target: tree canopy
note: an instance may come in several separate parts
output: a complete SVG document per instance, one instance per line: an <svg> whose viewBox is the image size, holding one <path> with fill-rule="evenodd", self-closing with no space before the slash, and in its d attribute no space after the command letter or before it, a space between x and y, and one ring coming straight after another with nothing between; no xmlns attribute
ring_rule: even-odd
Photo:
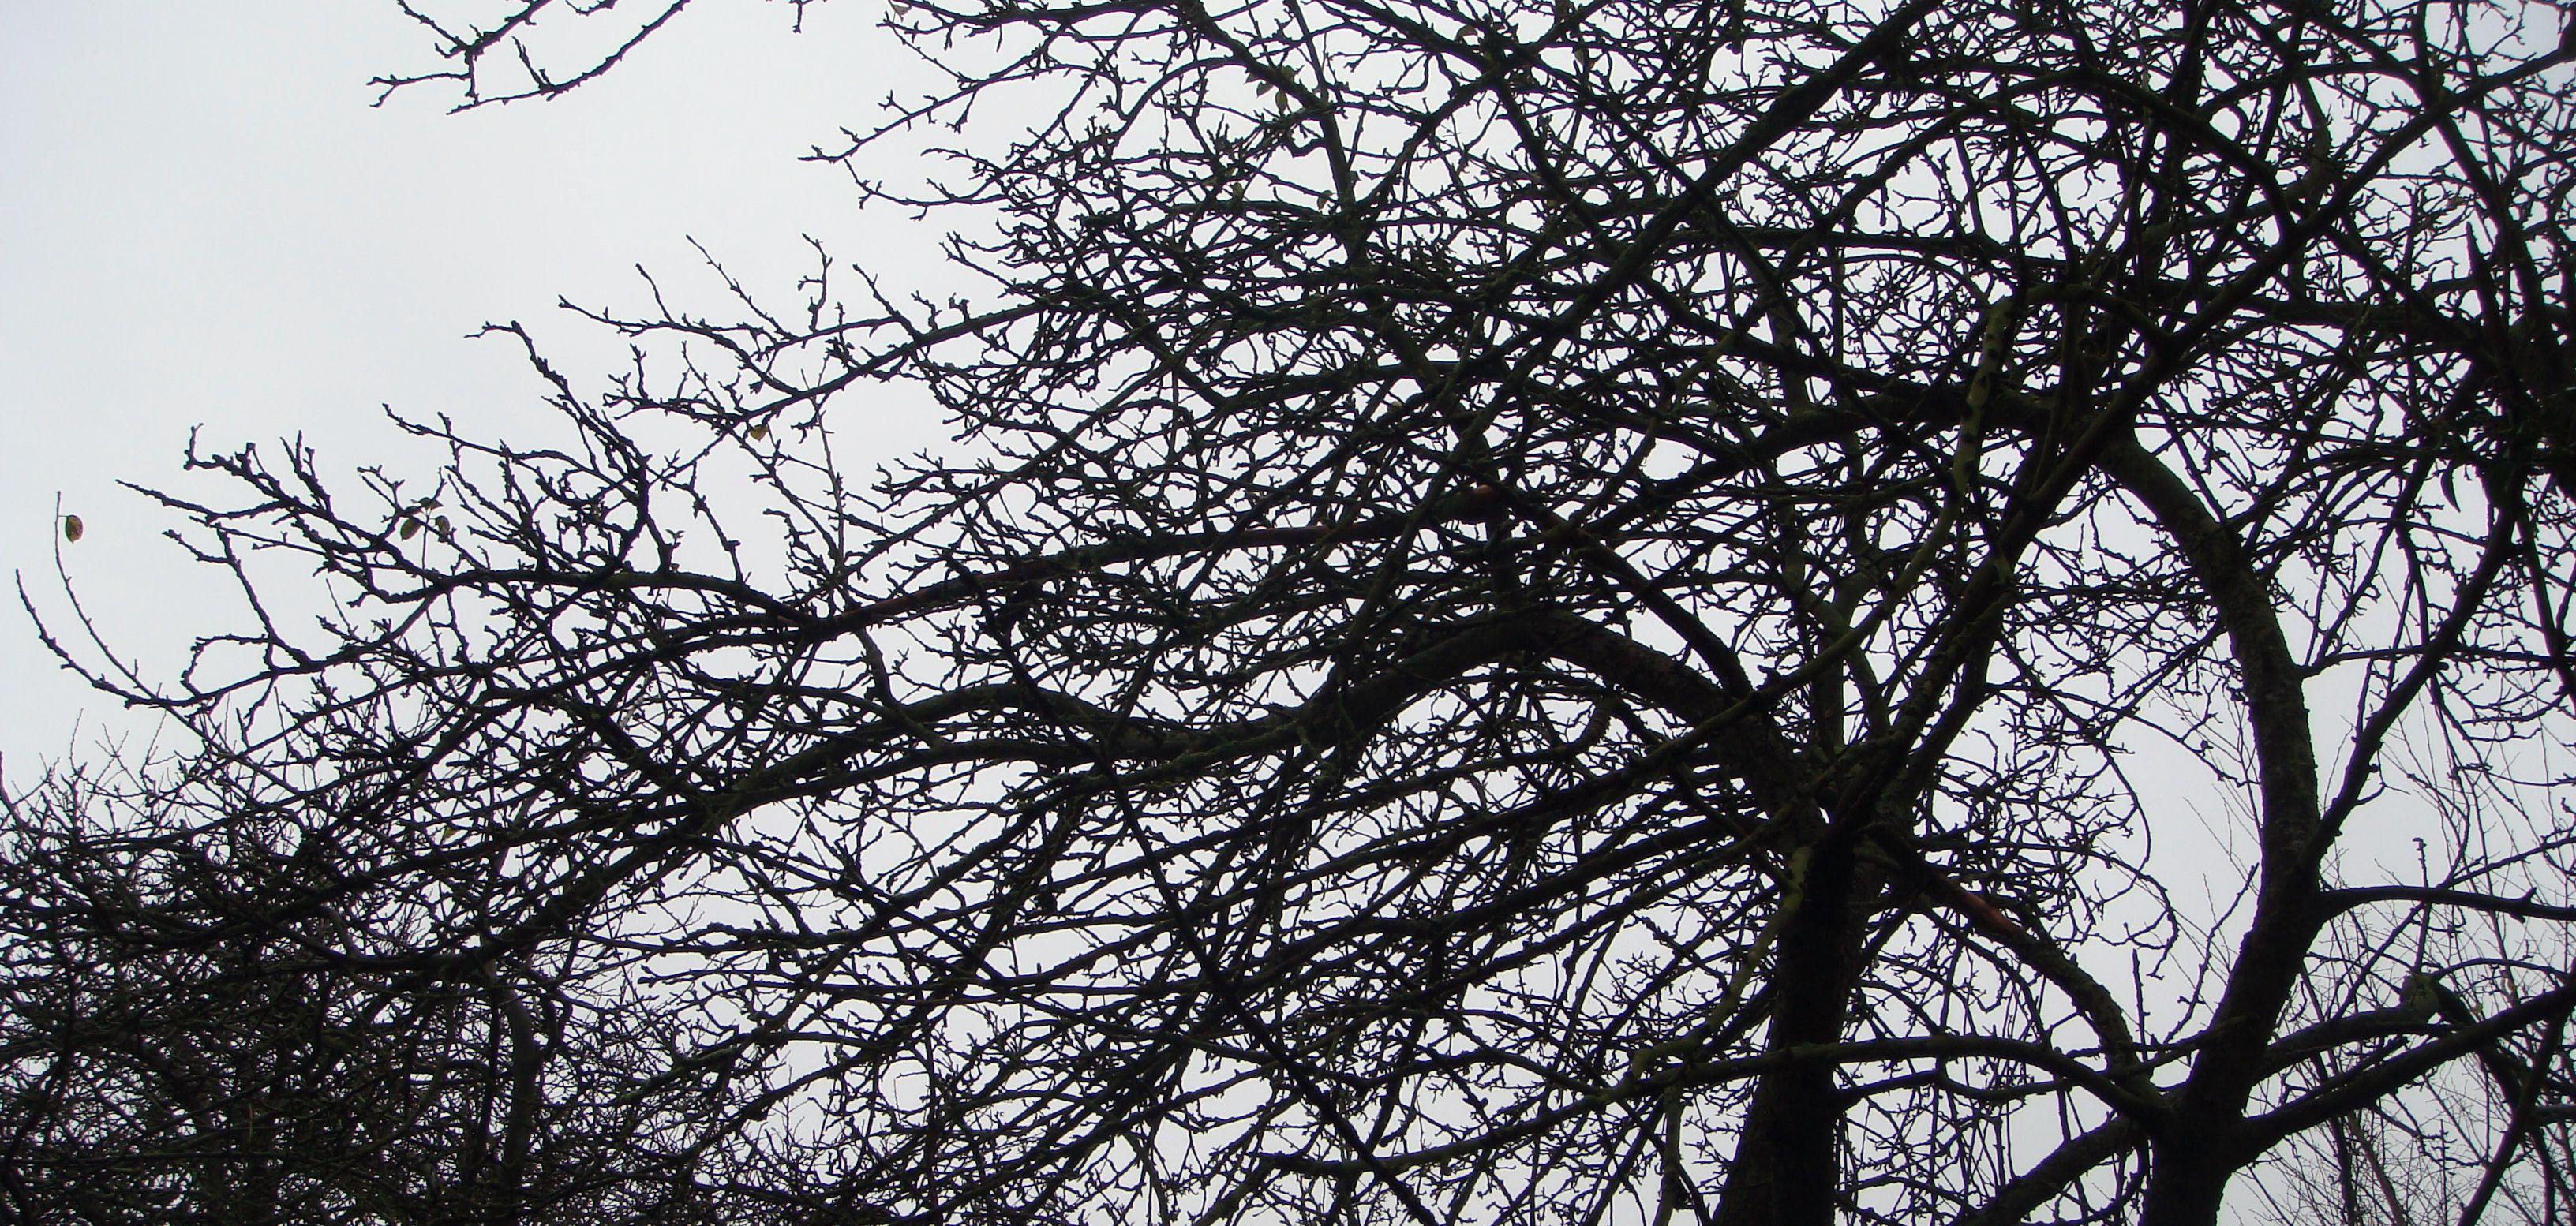
<svg viewBox="0 0 2576 1226"><path fill-rule="evenodd" d="M2576 583L2576 34L2553 6L2352 1L1435 2L894 3L885 30L949 81L835 148L861 205L946 226L955 285L910 297L832 255L785 295L741 285L735 315L596 309L638 355L626 373L559 372L517 327L553 416L517 441L406 420L447 462L350 476L299 446L199 450L209 481L162 495L199 560L237 575L247 608L176 678L132 676L57 620L68 659L194 734L177 759L67 771L9 801L3 1193L25 1217L359 1221L1904 1223L2565 1220L2576 1214L2570 628ZM688 5L405 2L443 58L383 82L475 105L564 94L686 26ZM856 473L834 459L891 384L930 398L959 430L955 450ZM894 139L946 144L920 163L871 156Z"/></svg>

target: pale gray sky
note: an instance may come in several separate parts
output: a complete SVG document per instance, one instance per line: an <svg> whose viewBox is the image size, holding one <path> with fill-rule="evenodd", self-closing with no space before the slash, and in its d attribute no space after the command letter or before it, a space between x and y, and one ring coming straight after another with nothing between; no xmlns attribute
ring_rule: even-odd
<svg viewBox="0 0 2576 1226"><path fill-rule="evenodd" d="M873 30L880 6L851 2L810 8L800 35L784 5L705 0L617 72L560 100L450 114L427 87L372 109L371 75L432 64L427 37L382 0L0 0L0 425L0 570L19 573L47 611L64 607L53 571L56 496L88 529L64 554L81 597L116 642L166 673L189 637L228 620L225 592L158 535L172 520L115 482L174 483L189 427L221 447L303 433L341 464L430 460L400 446L379 405L505 431L535 411L540 390L506 344L461 339L485 320L524 319L573 372L601 373L620 345L553 306L558 296L611 307L640 302L639 261L681 291L711 289L687 238L697 238L755 286L785 291L811 259L800 234L826 238L839 258L921 266L924 244L858 214L841 171L796 158L868 119L908 67ZM19 778L68 749L134 723L52 664L11 595L0 627L0 751ZM873 435L890 452L938 445L935 432Z"/></svg>
<svg viewBox="0 0 2576 1226"><path fill-rule="evenodd" d="M810 264L804 233L824 238L839 258L935 280L924 232L855 210L842 172L797 157L873 117L886 94L920 78L874 27L883 6L858 0L809 7L801 34L784 3L702 0L616 72L559 100L446 114L451 98L425 88L373 109L372 74L430 66L429 39L384 0L0 0L0 425L0 570L22 574L43 609L60 615L54 500L85 518L86 539L62 551L88 610L154 676L171 672L190 636L232 624L231 593L159 534L174 521L116 481L186 486L177 465L190 426L221 447L303 433L339 464L394 463L426 475L436 458L399 440L379 407L452 416L485 434L531 428L541 390L509 344L463 338L485 320L523 319L575 377L609 370L623 343L554 307L558 295L609 307L639 302L638 262L713 315L724 310L687 239L694 236L755 287L785 292ZM0 622L0 752L22 780L43 761L138 725L53 664L11 595ZM2173 793L2162 842L2223 847L2242 823L2201 772L2155 768L2141 782ZM885 416L844 400L834 408L842 458L857 465L944 442L917 412Z"/></svg>
<svg viewBox="0 0 2576 1226"><path fill-rule="evenodd" d="M425 473L435 458L400 444L379 406L504 433L536 411L541 390L509 345L462 339L485 320L523 319L576 376L601 373L619 344L553 307L558 295L608 307L639 301L639 261L676 289L705 288L693 236L754 286L784 291L808 264L804 233L824 238L839 257L928 275L921 233L858 214L839 171L795 159L868 119L909 68L873 30L881 5L851 0L810 8L800 35L785 4L704 0L620 70L560 101L445 114L446 97L424 89L371 109L370 75L429 64L429 40L386 0L0 0L0 517L0 571L19 574L49 615L66 610L54 572L57 503L85 518L86 539L62 550L75 585L111 640L159 675L176 667L189 636L230 624L230 593L158 534L174 522L117 480L186 488L177 466L192 425L215 448L303 433L340 465L405 462ZM46 760L139 726L54 665L11 595L0 615L0 755L22 783ZM2165 861L2214 868L2244 844L2237 799L2166 749L2140 760ZM2422 818L2391 802L2357 818L2352 846L2397 863ZM2183 910L2225 911L2233 873L2176 876ZM904 430L849 431L888 454L940 445L941 434L906 414ZM2343 713L2320 708L2321 730Z"/></svg>

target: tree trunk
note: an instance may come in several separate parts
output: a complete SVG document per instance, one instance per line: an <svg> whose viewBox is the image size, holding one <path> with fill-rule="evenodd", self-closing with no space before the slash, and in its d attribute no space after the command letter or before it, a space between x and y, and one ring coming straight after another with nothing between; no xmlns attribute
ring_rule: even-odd
<svg viewBox="0 0 2576 1226"><path fill-rule="evenodd" d="M1717 1226L1831 1226L1840 1184L1836 1155L1846 1103L1835 1087L1836 1065L1827 1060L1799 1060L1764 1075L1757 1084L1713 1217ZM1852 836L1838 831L1812 847L1804 874L1794 874L1777 956L1778 1002L1769 1031L1768 1050L1775 1054L1839 1040L1847 1016L1860 953L1859 895Z"/></svg>
<svg viewBox="0 0 2576 1226"><path fill-rule="evenodd" d="M2217 1226L2224 1195L2235 1168L2207 1138L2194 1135L2192 1128L2176 1128L2172 1134L2151 1145L2148 1183L2138 1221L2140 1226Z"/></svg>

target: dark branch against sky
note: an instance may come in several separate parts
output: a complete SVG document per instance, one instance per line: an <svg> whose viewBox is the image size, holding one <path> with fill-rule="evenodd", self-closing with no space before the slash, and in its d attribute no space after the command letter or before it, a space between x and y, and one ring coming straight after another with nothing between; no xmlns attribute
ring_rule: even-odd
<svg viewBox="0 0 2576 1226"><path fill-rule="evenodd" d="M202 442L154 510L243 607L146 619L220 628L184 669L136 669L76 637L194 597L96 591L46 620L99 683L182 724L199 744L85 761L15 798L7 862L9 1125L29 1158L9 1196L129 1214L156 1197L404 1218L861 1221L2139 1222L2564 1216L2576 1184L2569 961L2576 418L2570 33L2544 6L2130 4L1174 4L907 4L863 13L917 53L912 110L838 117L854 225L808 242L809 270L644 290L584 309L585 342L509 321L483 330L528 390L496 421L407 404L346 459L290 443ZM695 137L618 113L618 90L722 81L661 49L715 10L816 24L855 5L403 5L443 53L389 78L467 130L602 98L626 136ZM954 438L881 465L902 407L930 403ZM729 199L751 188L684 159L653 170ZM120 521L81 502L83 556ZM363 1169L339 1156L357 1134L393 1158Z"/></svg>

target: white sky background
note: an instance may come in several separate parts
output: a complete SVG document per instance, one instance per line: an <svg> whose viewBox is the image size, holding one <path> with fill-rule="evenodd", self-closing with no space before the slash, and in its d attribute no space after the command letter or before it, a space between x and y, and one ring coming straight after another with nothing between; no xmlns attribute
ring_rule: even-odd
<svg viewBox="0 0 2576 1226"><path fill-rule="evenodd" d="M486 320L524 320L565 372L590 387L620 363L623 341L555 307L558 297L613 309L642 303L641 262L683 306L736 318L687 240L694 236L754 289L787 300L812 259L802 234L823 238L835 255L922 285L941 280L923 231L859 213L843 171L798 157L871 120L914 67L875 27L883 7L858 0L809 6L801 34L784 3L702 0L615 71L559 100L446 113L455 94L424 85L373 109L372 75L434 67L430 39L387 0L0 0L0 426L0 571L17 572L50 616L66 612L54 567L56 494L88 531L61 551L86 607L150 679L170 676L191 636L240 624L232 589L159 535L177 520L115 482L128 479L221 499L223 484L178 472L189 428L218 449L303 433L337 472L373 462L426 478L439 457L396 433L381 405L415 416L453 415L470 434L542 434L544 390L508 340L464 338ZM151 729L55 666L10 593L0 614L0 753L21 787L47 762ZM2164 746L2151 746L2135 777L2158 792L2158 858L2242 854L2243 819L2203 772ZM845 397L830 415L848 468L947 443L927 414ZM2185 910L2224 910L2234 879L2179 875ZM2343 713L2320 706L2321 731Z"/></svg>
<svg viewBox="0 0 2576 1226"><path fill-rule="evenodd" d="M539 433L543 390L510 342L464 338L486 320L524 320L575 382L597 387L623 343L554 307L558 296L615 310L644 300L635 264L651 267L680 306L731 317L688 240L694 236L753 288L789 300L811 257L802 235L821 237L834 254L921 284L938 280L922 232L858 213L843 171L796 159L872 118L911 67L874 26L882 7L856 0L809 7L801 35L786 4L703 0L614 72L560 100L447 114L454 93L423 86L372 109L371 75L431 67L430 39L385 0L0 0L0 571L18 574L50 616L67 611L54 569L57 497L88 529L61 553L88 609L151 678L170 675L193 635L239 624L230 588L159 535L177 519L115 483L124 479L223 498L217 483L183 480L178 463L191 426L216 450L302 433L335 469L380 462L426 477L438 457L400 437L381 411L453 416L472 434ZM17 787L49 761L149 727L58 669L10 593L0 614L0 752ZM2226 794L2159 758L2138 764L2142 783L2172 791L2158 823L2159 862L2179 864L2239 842ZM833 409L841 458L855 469L947 441L922 413L843 399ZM2388 806L2365 811L2352 844L2400 864L2409 823ZM2190 892L2235 883L2224 873L2174 876L2184 910L2225 908ZM2320 699L2320 733L2339 731L2345 710Z"/></svg>
<svg viewBox="0 0 2576 1226"><path fill-rule="evenodd" d="M387 0L0 0L0 425L0 571L17 571L50 616L66 608L54 572L56 493L88 530L62 552L86 607L152 679L174 672L192 635L239 624L231 589L159 536L176 518L115 484L120 478L224 497L220 482L181 480L179 461L191 425L217 448L304 433L337 469L377 462L426 478L438 457L395 433L380 405L415 416L451 414L472 434L542 432L541 387L509 341L463 339L485 320L524 320L566 373L593 386L620 361L622 341L554 307L558 296L609 309L642 302L641 262L685 305L734 319L687 239L694 236L754 288L785 299L812 259L801 235L822 237L837 257L936 284L927 235L857 211L843 171L797 158L871 118L913 65L874 28L882 6L858 0L809 6L801 35L784 3L702 0L615 71L559 100L446 113L455 95L424 85L372 110L371 75L433 67L429 38ZM21 787L44 762L150 728L56 667L10 594L0 619L0 750ZM2168 791L2156 835L2160 854L2236 845L2243 823L2202 771L2158 745L2138 780ZM849 468L947 442L927 414L845 397L830 415Z"/></svg>
<svg viewBox="0 0 2576 1226"><path fill-rule="evenodd" d="M567 374L594 387L624 353L621 341L555 307L558 296L611 309L644 302L639 262L681 303L730 318L689 238L700 241L750 286L785 302L812 261L802 234L825 239L838 260L930 273L923 236L859 214L844 171L796 159L870 119L909 66L874 27L880 6L848 2L810 7L800 35L786 5L703 0L609 75L558 100L446 113L456 95L424 85L373 109L372 75L434 67L430 38L385 0L0 0L0 546L0 569L20 576L49 615L65 609L54 568L56 494L88 531L62 554L86 608L150 676L168 676L192 635L234 624L230 590L159 535L176 519L115 483L123 479L219 497L219 485L178 472L190 427L216 450L303 433L335 468L381 462L427 477L436 457L399 437L381 410L452 415L471 432L537 433L542 389L510 341L463 339L486 320L523 320ZM11 593L0 626L0 753L21 787L43 763L149 727L55 666ZM835 405L841 457L855 469L945 441L924 414L902 413L899 429L849 430L862 403Z"/></svg>

